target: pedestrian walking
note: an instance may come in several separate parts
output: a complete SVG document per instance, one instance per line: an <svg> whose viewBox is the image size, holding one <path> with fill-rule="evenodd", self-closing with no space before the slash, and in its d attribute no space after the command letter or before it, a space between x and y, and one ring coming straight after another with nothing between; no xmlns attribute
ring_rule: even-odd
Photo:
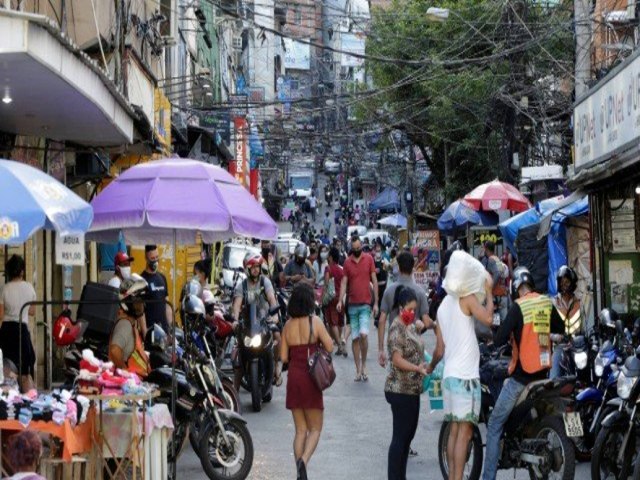
<svg viewBox="0 0 640 480"><path fill-rule="evenodd" d="M323 226L327 236L330 236L331 225L330 214L328 211L325 213L325 217L323 221Z"/></svg>
<svg viewBox="0 0 640 480"><path fill-rule="evenodd" d="M26 430L11 436L8 442L6 457L14 473L11 477L6 477L7 480L45 480L45 478L37 473L42 453L42 442L37 432Z"/></svg>
<svg viewBox="0 0 640 480"><path fill-rule="evenodd" d="M414 437L418 423L420 404L420 396L422 392L422 381L427 372L427 365L424 361L424 344L415 325L416 309L418 308L417 297L413 289L401 286L395 292L394 306L399 312L391 324L387 346L388 353L391 360L390 370L385 383L385 397L391 408L393 419L393 432L388 454L388 480L406 480L406 471L411 442Z"/></svg>
<svg viewBox="0 0 640 480"><path fill-rule="evenodd" d="M8 281L2 288L0 292L0 348L5 358L11 360L20 370L20 389L25 393L35 387L34 380L34 368L36 360L36 356L32 341L29 325L29 317L35 316L35 304L24 308L25 304L36 300L36 293L33 285L25 280L25 272L26 264L22 257L14 254L10 257L5 266Z"/></svg>
<svg viewBox="0 0 640 480"><path fill-rule="evenodd" d="M368 348L368 336L370 329L371 313L376 317L378 310L378 289L374 262L371 255L362 255L362 243L358 237L353 237L351 241L351 254L344 264L344 275L341 286L337 310L342 313L343 307L343 298L347 297L347 311L351 327L352 347L356 369L356 375L354 381L368 381L366 364Z"/></svg>
<svg viewBox="0 0 640 480"><path fill-rule="evenodd" d="M387 271L389 263L383 258L382 247L381 243L376 243L374 247L374 262L375 268L378 287L378 301L380 302L382 298L387 285L388 272ZM378 315L375 320L375 326L378 327L378 321L380 313L380 303L378 304Z"/></svg>
<svg viewBox="0 0 640 480"><path fill-rule="evenodd" d="M332 279L336 292L335 298L328 304L325 310L326 316L326 320L335 343L338 346L337 355L342 355L346 358L348 355L346 349L346 342L343 337L344 316L342 312L338 312L337 307L339 299L339 292L343 276L344 276L343 269L340 265L340 252L336 247L330 248L328 259L328 266L325 270L325 287L326 289Z"/></svg>
<svg viewBox="0 0 640 480"><path fill-rule="evenodd" d="M454 480L461 480L474 425L478 424L480 409L481 397L479 368L480 354L474 326L474 318L486 326L491 326L493 317L492 279L488 275L485 283L486 305L482 306L475 293L460 298L451 294L445 296L437 312L436 345L432 360L426 372L430 374L444 355L443 392L445 421L451 422L450 433L446 452L449 469L449 479Z"/></svg>
<svg viewBox="0 0 640 480"><path fill-rule="evenodd" d="M429 328L433 328L434 324L428 313L428 304L426 294L423 288L415 282L413 278L414 258L409 252L401 252L397 259L399 270L399 277L397 281L389 285L384 292L381 302L379 323L378 330L378 361L381 367L386 367L387 358L385 353L384 344L385 335L386 331L387 319L391 322L399 315L399 311L396 300L398 289L410 289L415 293L417 300L417 304L415 309L416 317L416 329L423 331Z"/></svg>
<svg viewBox="0 0 640 480"><path fill-rule="evenodd" d="M317 350L319 343L330 354L333 350L333 343L321 319L313 315L315 304L315 296L313 288L305 283L299 283L293 289L288 306L288 314L290 318L284 326L282 337L281 360L289 365L287 379L286 408L291 410L295 426L294 449L298 479L307 480L306 468L319 442L323 424L323 394L313 381L309 372L308 358Z"/></svg>
<svg viewBox="0 0 640 480"><path fill-rule="evenodd" d="M318 205L317 199L315 195L316 194L312 192L311 196L309 198L309 207L313 223L314 222L316 221L316 217L317 203Z"/></svg>

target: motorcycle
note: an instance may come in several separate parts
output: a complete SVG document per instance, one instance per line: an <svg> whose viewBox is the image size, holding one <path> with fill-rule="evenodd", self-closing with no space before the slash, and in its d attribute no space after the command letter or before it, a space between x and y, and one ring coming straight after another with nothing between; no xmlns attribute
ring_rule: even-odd
<svg viewBox="0 0 640 480"><path fill-rule="evenodd" d="M259 319L256 304L250 304L244 308L239 325L238 334L237 351L233 356L243 369L243 378L249 388L252 398L252 407L255 412L261 411L263 402L270 402L272 397L272 382L275 366L273 329L277 327L268 323L267 317ZM280 307L276 306L269 310L268 316L276 314Z"/></svg>
<svg viewBox="0 0 640 480"><path fill-rule="evenodd" d="M596 480L606 478L626 479L632 471L632 463L636 453L636 436L640 433L638 429L637 402L640 396L640 383L638 379L640 375L640 347L638 347L633 354L626 359L617 379L617 392L619 399L610 400L607 405L616 409L604 418L594 446L591 465L591 477Z"/></svg>
<svg viewBox="0 0 640 480"><path fill-rule="evenodd" d="M570 480L574 478L575 466L574 448L569 436L582 435L581 428L567 428L567 423L572 426L576 424L575 412L567 413L572 401L570 396L574 388L575 377L562 377L554 380L541 380L532 382L525 388L504 427L502 455L498 463L498 469L527 468L532 479L559 478L563 480ZM503 350L481 355L481 402L480 423L487 423L507 372L508 359L501 357ZM465 467L465 478L476 480L480 478L483 462L483 443L479 427L475 425ZM440 431L438 445L438 453L441 472L444 478L448 478L447 447L450 430L450 422L443 422Z"/></svg>

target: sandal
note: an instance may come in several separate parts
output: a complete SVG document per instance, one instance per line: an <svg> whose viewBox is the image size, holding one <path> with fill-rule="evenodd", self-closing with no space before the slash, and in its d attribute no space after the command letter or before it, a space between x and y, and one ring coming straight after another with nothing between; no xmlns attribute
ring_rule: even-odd
<svg viewBox="0 0 640 480"><path fill-rule="evenodd" d="M354 382L361 382L362 380L362 375L359 374L358 373L354 379Z"/></svg>
<svg viewBox="0 0 640 480"><path fill-rule="evenodd" d="M282 375L282 365L278 364L276 367L272 384L277 387L281 386L283 382Z"/></svg>
<svg viewBox="0 0 640 480"><path fill-rule="evenodd" d="M418 452L414 450L411 447L409 450L409 456L418 456Z"/></svg>
<svg viewBox="0 0 640 480"><path fill-rule="evenodd" d="M363 373L362 375L361 373L361 378L364 382L368 381L368 377L367 374Z"/></svg>

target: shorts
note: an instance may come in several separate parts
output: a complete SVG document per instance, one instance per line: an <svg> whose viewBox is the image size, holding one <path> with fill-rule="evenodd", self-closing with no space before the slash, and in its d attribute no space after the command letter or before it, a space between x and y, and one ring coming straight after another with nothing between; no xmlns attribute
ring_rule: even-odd
<svg viewBox="0 0 640 480"><path fill-rule="evenodd" d="M337 305L338 301L337 298L329 303L325 309L325 319L327 324L331 327L342 327L344 324L344 314L337 311Z"/></svg>
<svg viewBox="0 0 640 480"><path fill-rule="evenodd" d="M354 305L348 307L348 313L350 324L352 330L351 333L352 339L356 339L361 335L368 335L370 330L371 308L369 305Z"/></svg>
<svg viewBox="0 0 640 480"><path fill-rule="evenodd" d="M444 406L444 420L455 422L468 422L474 424L478 424L481 405L481 393L480 380L476 379L466 380L453 377L447 377L442 382L442 386Z"/></svg>

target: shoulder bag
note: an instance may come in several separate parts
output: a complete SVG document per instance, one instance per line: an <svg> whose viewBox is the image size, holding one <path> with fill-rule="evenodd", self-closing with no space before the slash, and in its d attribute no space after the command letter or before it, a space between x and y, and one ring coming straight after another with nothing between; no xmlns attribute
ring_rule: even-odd
<svg viewBox="0 0 640 480"><path fill-rule="evenodd" d="M308 346L308 355L309 373L313 381L320 390L323 391L330 387L333 383L335 381L336 375L332 362L331 355L321 346L319 344L317 349L312 356ZM308 344L311 344L313 336L313 324L312 317L309 316L310 335Z"/></svg>

